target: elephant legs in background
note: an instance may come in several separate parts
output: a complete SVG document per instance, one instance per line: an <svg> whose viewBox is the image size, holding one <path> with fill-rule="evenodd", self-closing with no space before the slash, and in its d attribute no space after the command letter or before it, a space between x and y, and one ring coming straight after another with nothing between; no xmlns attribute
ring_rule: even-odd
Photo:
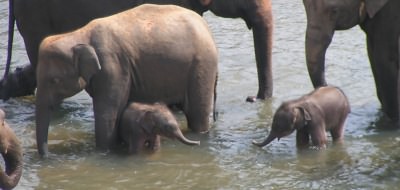
<svg viewBox="0 0 400 190"><path fill-rule="evenodd" d="M397 79L397 98L399 98L400 92L400 35L398 38L398 62ZM397 117L400 119L400 104L398 101L397 107L398 113ZM400 122L399 121L397 125L400 126Z"/></svg>
<svg viewBox="0 0 400 190"><path fill-rule="evenodd" d="M35 74L35 70L32 65L27 65L22 68L16 68L14 72L10 74L0 82L0 99L6 100L12 97L17 97L29 95L33 95L36 87Z"/></svg>
<svg viewBox="0 0 400 190"><path fill-rule="evenodd" d="M372 47L371 42L368 46L368 50L370 55L375 58L370 61L375 81L377 93L378 98L382 105L382 110L391 121L398 123L399 121L399 111L400 107L399 102L399 80L399 76L398 59L395 64L394 61L389 59L393 56L388 52L373 52L372 49L381 48L383 47Z"/></svg>

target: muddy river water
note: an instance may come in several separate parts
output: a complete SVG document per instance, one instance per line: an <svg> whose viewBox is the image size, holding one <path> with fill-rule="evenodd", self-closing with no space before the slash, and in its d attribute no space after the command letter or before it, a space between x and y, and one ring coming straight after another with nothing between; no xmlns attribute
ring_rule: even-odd
<svg viewBox="0 0 400 190"><path fill-rule="evenodd" d="M218 121L212 123L212 129L208 135L191 134L187 129L185 119L181 113L176 114L187 136L192 139L201 141L201 146L189 147L173 140L163 140L161 150L151 155L128 156L108 153L100 153L95 150L94 123L91 99L84 91L64 101L59 110L54 114L49 133L49 158L44 160L38 157L35 138L34 96L12 99L6 102L0 101L0 105L7 113L7 120L21 140L24 150L24 160L23 175L16 189L209 189L394 189L400 185L400 130L389 130L380 110L380 105L376 97L375 88L365 48L365 35L358 26L346 31L336 32L334 39L327 53L327 81L342 88L350 100L352 110L348 117L345 128L344 142L342 146L332 145L329 137L328 149L319 151L311 150L297 151L294 134L273 143L263 148L254 147L250 142L254 139L262 139L269 132L273 114L282 101L295 98L312 90L312 86L306 69L304 51L304 41L306 22L304 8L301 0L281 0L272 2L275 24L273 54L274 93L271 99L248 104L244 101L246 96L255 94L257 90L257 81L252 34L241 19L222 19L208 12L204 16L213 32L220 55L217 109L219 113ZM0 73L4 73L7 45L8 0L0 0ZM21 37L16 32L13 53L13 68L28 63L27 57Z"/></svg>

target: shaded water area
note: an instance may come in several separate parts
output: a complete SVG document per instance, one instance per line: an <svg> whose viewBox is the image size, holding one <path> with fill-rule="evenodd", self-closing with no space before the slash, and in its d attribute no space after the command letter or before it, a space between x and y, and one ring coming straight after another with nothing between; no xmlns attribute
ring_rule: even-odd
<svg viewBox="0 0 400 190"><path fill-rule="evenodd" d="M294 98L313 90L306 68L304 53L304 38L306 19L302 1L282 0L272 2L275 24L273 54L274 93L273 98L255 103L244 102L246 96L255 94L257 90L257 81L252 34L241 19L222 19L207 12L204 16L213 32L220 54L218 94L217 107L219 118L213 123L210 133L206 135L193 134L187 131L185 119L181 113L176 114L187 136L192 139L201 141L201 145L196 147L188 147L176 141L163 140L161 150L152 155L129 156L95 152L94 123L91 100L84 91L65 101L54 115L49 134L49 158L45 160L39 158L36 149L35 132L34 97L19 98L0 103L0 107L7 112L7 120L23 143L25 164L21 180L16 189L392 189L400 186L400 132L396 130L385 130L387 123L383 119L366 53L364 33L357 27L347 31L337 32L327 54L327 81L342 88L350 99L352 110L346 122L344 141L343 146L329 144L327 149L319 151L311 150L297 151L295 141L295 133L263 148L254 147L250 142L254 139L262 139L269 132L273 114L282 101ZM0 0L0 74L4 73L7 44L8 1ZM28 63L22 40L18 33L15 36L12 68Z"/></svg>

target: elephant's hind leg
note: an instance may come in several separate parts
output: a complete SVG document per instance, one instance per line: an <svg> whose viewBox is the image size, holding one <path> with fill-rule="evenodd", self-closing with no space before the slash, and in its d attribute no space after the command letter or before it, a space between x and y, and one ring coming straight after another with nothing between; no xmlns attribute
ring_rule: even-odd
<svg viewBox="0 0 400 190"><path fill-rule="evenodd" d="M188 127L195 132L207 132L209 129L209 118L212 108L214 88L216 76L216 72L212 73L208 73L207 76L193 76L189 84L188 89L187 95L184 108L184 111L187 119Z"/></svg>
<svg viewBox="0 0 400 190"><path fill-rule="evenodd" d="M330 130L331 135L332 137L332 141L335 143L339 143L343 141L343 137L344 125L344 120L338 127Z"/></svg>

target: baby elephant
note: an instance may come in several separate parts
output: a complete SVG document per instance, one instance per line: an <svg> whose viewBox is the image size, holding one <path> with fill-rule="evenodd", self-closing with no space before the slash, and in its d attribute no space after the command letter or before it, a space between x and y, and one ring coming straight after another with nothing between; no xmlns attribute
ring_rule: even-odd
<svg viewBox="0 0 400 190"><path fill-rule="evenodd" d="M160 146L160 135L173 139L177 139L183 143L189 145L199 145L200 141L193 141L189 140L184 137L174 116L165 104L157 103L152 104L134 103L130 103L124 111L122 117L119 127L119 134L123 141L128 144L128 153L133 154L137 153L143 149L157 150Z"/></svg>
<svg viewBox="0 0 400 190"><path fill-rule="evenodd" d="M280 106L273 117L272 128L268 137L262 142L253 141L253 144L262 147L272 142L275 138L279 139L290 134L295 130L297 130L296 143L299 148L308 146L310 137L311 136L312 145L321 148L325 148L327 141L327 137L325 131L329 131L331 134L334 142L343 140L344 123L349 112L350 112L350 108L348 100L344 93L339 88L330 86L325 87L321 87L308 94L296 99L285 102Z"/></svg>

